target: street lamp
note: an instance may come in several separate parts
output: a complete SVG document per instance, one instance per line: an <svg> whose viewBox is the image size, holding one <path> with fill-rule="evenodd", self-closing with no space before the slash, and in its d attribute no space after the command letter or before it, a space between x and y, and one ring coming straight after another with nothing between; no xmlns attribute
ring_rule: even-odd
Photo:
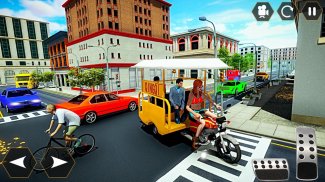
<svg viewBox="0 0 325 182"><path fill-rule="evenodd" d="M257 93L256 82L257 67L257 51L256 46L257 48L256 44L252 43L242 43L238 45L240 45L250 44L254 45L255 53L255 65L254 80L254 93Z"/></svg>
<svg viewBox="0 0 325 182"><path fill-rule="evenodd" d="M216 58L218 57L217 53L217 49L216 34L216 29L214 23L206 18L207 17L203 16L198 18L200 19L198 20L202 21L206 21L212 24L213 28L213 33L214 49L214 57ZM217 70L214 70L214 87L213 91L214 91L213 93L215 97L215 102L217 102L217 97L216 90L218 86L217 79ZM223 107L223 97L221 94L221 104ZM221 93L222 95L222 92Z"/></svg>
<svg viewBox="0 0 325 182"><path fill-rule="evenodd" d="M115 47L118 45L114 45L106 47L106 51L104 47L100 46L88 45L88 47L97 47L103 49L104 53L105 51L106 66L107 82L107 90L108 92L110 88L109 85L109 72L108 57L108 49L111 47Z"/></svg>
<svg viewBox="0 0 325 182"><path fill-rule="evenodd" d="M71 52L68 54L74 55L76 59L77 63L77 65L78 71L77 69L78 73L79 74L80 67L78 57L77 55ZM82 93L82 87L80 82L79 86L80 90L80 96Z"/></svg>

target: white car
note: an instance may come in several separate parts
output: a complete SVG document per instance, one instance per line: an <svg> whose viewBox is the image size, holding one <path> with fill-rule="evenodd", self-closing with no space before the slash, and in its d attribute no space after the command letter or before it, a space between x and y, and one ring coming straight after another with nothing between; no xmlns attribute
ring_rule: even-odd
<svg viewBox="0 0 325 182"><path fill-rule="evenodd" d="M39 83L37 88L40 89L45 88L45 84L41 82L42 83Z"/></svg>
<svg viewBox="0 0 325 182"><path fill-rule="evenodd" d="M287 74L287 78L289 78L294 79L295 75L295 71L294 69L291 73Z"/></svg>

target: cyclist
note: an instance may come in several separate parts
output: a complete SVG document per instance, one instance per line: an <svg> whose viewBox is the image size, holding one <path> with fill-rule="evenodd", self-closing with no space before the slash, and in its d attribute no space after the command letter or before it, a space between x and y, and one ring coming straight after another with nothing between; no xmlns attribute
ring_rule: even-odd
<svg viewBox="0 0 325 182"><path fill-rule="evenodd" d="M55 105L51 104L49 104L46 109L48 113L50 113L53 115L49 127L45 132L50 134L50 137L52 137L61 129L62 125L66 126L65 130L64 139L66 142L67 147L68 145L71 141L77 141L74 147L79 147L81 140L76 138L73 138L72 135L80 125L80 117L75 113L69 110L65 109L56 109ZM56 129L51 133L51 129L54 123L54 121L58 121L58 125Z"/></svg>
<svg viewBox="0 0 325 182"><path fill-rule="evenodd" d="M205 121L202 118L201 114L203 114L206 116L213 118L214 120L218 118L215 114L211 112L207 109L203 108L203 103L204 105L205 100L209 100L209 102L214 104L215 105L217 109L221 109L221 106L218 105L211 100L207 95L202 92L202 81L198 79L193 82L193 88L189 95L187 104L186 108L189 112L190 113L190 117L194 118L196 121L200 123L200 124L197 129L195 136L193 138L192 143L192 147L195 151L198 147L197 144L198 138L205 125Z"/></svg>

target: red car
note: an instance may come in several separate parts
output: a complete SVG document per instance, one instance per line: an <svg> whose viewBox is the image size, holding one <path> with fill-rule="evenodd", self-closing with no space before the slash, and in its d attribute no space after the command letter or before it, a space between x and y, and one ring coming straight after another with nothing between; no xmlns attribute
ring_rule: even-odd
<svg viewBox="0 0 325 182"><path fill-rule="evenodd" d="M69 101L64 103L58 104L55 106L58 108L63 108L68 109L74 112L79 115L81 119L84 119L87 123L91 123L95 122L98 117L104 115L124 110L134 111L137 109L138 99L133 97L123 96L118 96L114 94L108 92L102 91L95 92L91 92L80 95L75 97Z"/></svg>

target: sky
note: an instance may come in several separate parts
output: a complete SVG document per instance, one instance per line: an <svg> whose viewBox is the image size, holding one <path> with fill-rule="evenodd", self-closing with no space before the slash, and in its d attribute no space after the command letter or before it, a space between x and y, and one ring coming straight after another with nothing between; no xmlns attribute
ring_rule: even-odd
<svg viewBox="0 0 325 182"><path fill-rule="evenodd" d="M282 2L291 2L288 0L269 0L274 12L269 22L257 22L252 13L255 3L261 0L166 0L173 5L170 7L170 23L171 35L178 33L186 32L191 29L208 26L212 27L211 23L199 21L199 16L205 16L216 25L216 31L240 41L240 43L254 43L258 45L263 45L272 48L295 47L297 40L297 33L294 21L283 21L276 12ZM51 35L60 30L66 30L65 12L61 5L67 0L0 0L0 14L49 22Z"/></svg>

